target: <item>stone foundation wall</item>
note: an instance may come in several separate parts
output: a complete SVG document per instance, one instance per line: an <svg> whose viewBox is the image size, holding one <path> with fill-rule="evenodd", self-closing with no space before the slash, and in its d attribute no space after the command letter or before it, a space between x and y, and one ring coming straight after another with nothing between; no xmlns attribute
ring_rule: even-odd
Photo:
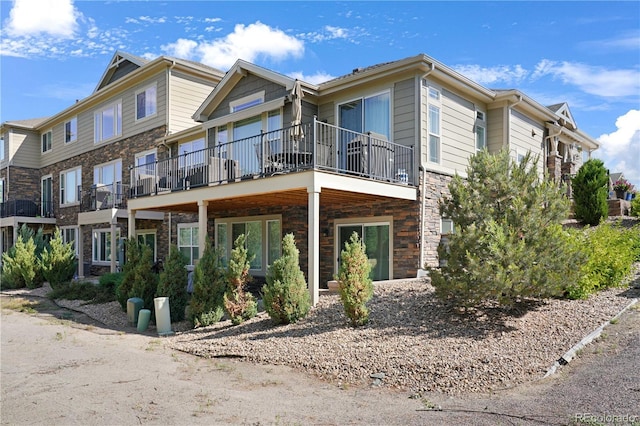
<svg viewBox="0 0 640 426"><path fill-rule="evenodd" d="M421 267L431 266L434 267L438 266L438 258L437 249L440 243L441 237L441 220L438 202L445 195L450 195L448 186L452 179L452 176L431 172L427 172L420 175L420 198L424 200L424 218L422 234L424 239L424 263Z"/></svg>

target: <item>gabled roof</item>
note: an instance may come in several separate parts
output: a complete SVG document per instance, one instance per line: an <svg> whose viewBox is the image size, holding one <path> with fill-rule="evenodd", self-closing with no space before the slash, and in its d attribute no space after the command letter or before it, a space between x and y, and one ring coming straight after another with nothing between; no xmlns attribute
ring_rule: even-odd
<svg viewBox="0 0 640 426"><path fill-rule="evenodd" d="M564 103L560 103L552 105L547 107L548 108L558 115L560 119L564 121L562 124L575 130L577 126L569 108L568 104L565 101Z"/></svg>
<svg viewBox="0 0 640 426"><path fill-rule="evenodd" d="M242 60L238 60L226 74L205 100L192 117L196 121L202 122L206 121L211 113L218 107L220 103L230 92L243 77L250 73L272 82L284 86L287 91L291 90L295 83L295 79ZM316 86L305 82L301 82L302 90L308 93L316 93Z"/></svg>
<svg viewBox="0 0 640 426"><path fill-rule="evenodd" d="M8 121L1 124L4 126L20 128L27 129L34 129L42 123L46 121L50 117L42 117L38 118L20 120Z"/></svg>
<svg viewBox="0 0 640 426"><path fill-rule="evenodd" d="M610 175L610 179L612 183L613 183L622 178L624 178L624 176L622 172L619 172L615 173L611 173Z"/></svg>
<svg viewBox="0 0 640 426"><path fill-rule="evenodd" d="M114 54L108 66L99 81L94 91L94 93L116 80L148 63L146 59L118 50ZM118 71L122 71L119 74Z"/></svg>

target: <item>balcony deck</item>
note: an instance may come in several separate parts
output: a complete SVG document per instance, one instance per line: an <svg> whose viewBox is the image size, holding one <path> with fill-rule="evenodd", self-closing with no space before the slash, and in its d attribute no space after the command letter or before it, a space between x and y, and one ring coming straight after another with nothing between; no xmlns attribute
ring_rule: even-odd
<svg viewBox="0 0 640 426"><path fill-rule="evenodd" d="M220 144L216 146L137 166L131 168L131 184L128 193L131 198L148 196L200 187L234 183L250 179L256 179L309 170L323 170L378 181L414 186L413 177L414 151L412 147L401 145L387 140L385 136L373 133L361 133L320 122L315 121Z"/></svg>

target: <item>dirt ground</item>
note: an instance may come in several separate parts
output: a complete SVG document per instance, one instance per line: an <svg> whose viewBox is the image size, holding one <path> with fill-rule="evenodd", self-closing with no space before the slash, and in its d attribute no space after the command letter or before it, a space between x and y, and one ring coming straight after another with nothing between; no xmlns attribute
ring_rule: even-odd
<svg viewBox="0 0 640 426"><path fill-rule="evenodd" d="M410 425L467 424L471 425L608 424L640 424L640 310L634 307L607 328L600 339L583 350L578 357L552 377L516 388L485 395L466 395L455 397L439 394L412 395L373 387L361 388L339 387L281 366L265 366L249 364L237 359L204 359L167 349L162 338L102 328L81 314L64 311L44 300L34 310L18 300L2 295L0 386L1 393L0 422L4 425L41 424L51 425L84 424L128 425L135 424L155 424L342 425Z"/></svg>

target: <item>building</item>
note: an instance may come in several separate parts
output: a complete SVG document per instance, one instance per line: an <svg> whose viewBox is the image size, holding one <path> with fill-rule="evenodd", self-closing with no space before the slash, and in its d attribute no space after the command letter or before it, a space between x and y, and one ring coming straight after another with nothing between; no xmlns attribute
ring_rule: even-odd
<svg viewBox="0 0 640 426"><path fill-rule="evenodd" d="M455 172L464 176L469 157L480 149L497 152L506 147L518 161L529 151L539 156L539 175L557 180L569 178L599 144L579 130L566 103L545 107L517 90L491 90L472 81L430 57L422 54L392 62L354 69L352 73L318 85L298 81L240 59L190 112L194 124L149 135L148 156L141 148L125 157L116 150L102 158L123 158L122 167L131 173L121 182L128 185L126 208L106 213L95 205L88 211L79 213L75 224L62 223L57 215L51 224L82 228L86 253L94 261L107 259L100 256L120 236L154 239L159 257L167 257L169 243L176 244L194 265L208 237L228 255L237 236L246 233L249 252L255 256L251 264L251 275L262 278L271 262L280 255L281 236L293 232L314 304L321 288L337 271L340 252L352 232L358 232L366 243L374 280L414 277L427 265L437 265L437 249L442 234L450 232L452 223L439 215L438 202ZM43 137L52 119L33 126L32 134ZM96 193L90 200L101 203L100 187L82 186ZM131 88L133 95L148 87L142 84ZM61 127L69 112L55 116ZM51 173L41 166L39 179ZM116 214L117 220L105 221L106 214ZM112 269L116 260L110 256Z"/></svg>

